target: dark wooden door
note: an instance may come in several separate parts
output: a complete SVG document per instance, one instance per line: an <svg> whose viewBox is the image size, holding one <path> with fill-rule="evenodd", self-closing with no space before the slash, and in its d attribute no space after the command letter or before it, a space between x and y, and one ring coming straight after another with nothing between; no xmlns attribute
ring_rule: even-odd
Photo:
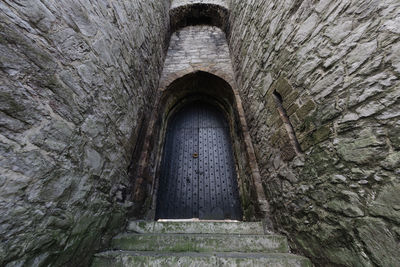
<svg viewBox="0 0 400 267"><path fill-rule="evenodd" d="M242 220L242 214L239 198L237 180L228 123L220 110L212 105L201 102L194 102L183 108L170 120L167 130L161 169L161 174L158 192L157 211L156 215L157 219L183 219L188 218L211 219L231 219Z"/></svg>

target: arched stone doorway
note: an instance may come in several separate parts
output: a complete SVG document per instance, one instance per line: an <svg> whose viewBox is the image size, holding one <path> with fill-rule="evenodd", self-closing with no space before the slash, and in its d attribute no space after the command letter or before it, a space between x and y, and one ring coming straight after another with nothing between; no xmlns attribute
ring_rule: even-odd
<svg viewBox="0 0 400 267"><path fill-rule="evenodd" d="M164 151L168 125L172 117L183 107L195 101L201 100L216 106L223 114L229 126L229 132L232 143L233 155L239 192L240 206L243 215L237 220L253 220L262 216L265 212L266 202L261 185L256 179L259 175L251 142L244 117L239 95L234 88L234 84L229 78L225 79L218 75L203 71L187 72L160 88L160 94L152 114L152 118L146 132L144 150L139 161L139 167L134 190L135 201L145 203L141 206L147 219L153 219L164 217L157 214L160 194L165 190L161 177Z"/></svg>
<svg viewBox="0 0 400 267"><path fill-rule="evenodd" d="M188 218L211 219L231 219L242 220L242 215L239 197L237 179L230 135L229 124L221 110L216 106L199 99L188 103L175 112L169 120L165 137L163 157L161 166L156 219L183 219Z"/></svg>

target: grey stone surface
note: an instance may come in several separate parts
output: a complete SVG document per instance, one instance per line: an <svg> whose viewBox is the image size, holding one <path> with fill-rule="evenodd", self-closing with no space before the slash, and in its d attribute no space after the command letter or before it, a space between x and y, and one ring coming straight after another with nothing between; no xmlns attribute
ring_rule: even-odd
<svg viewBox="0 0 400 267"><path fill-rule="evenodd" d="M399 239L394 230L398 224L397 197L393 195L399 184L399 143L394 133L399 133L399 96L400 92L399 55L400 3L394 0L384 1L361 0L357 1L246 1L232 0L230 7L230 32L228 40L233 60L235 74L260 167L265 189L272 208L271 212L277 228L289 234L293 246L312 258L316 266L398 266L398 245ZM278 115L272 97L272 90L280 92L286 109L304 153L302 164L298 165L298 158L288 157L286 132Z"/></svg>
<svg viewBox="0 0 400 267"><path fill-rule="evenodd" d="M233 234L264 234L263 226L261 222L144 222L130 221L127 227L127 230L132 232L139 233L179 233L212 234L216 233Z"/></svg>
<svg viewBox="0 0 400 267"><path fill-rule="evenodd" d="M229 82L233 81L233 73L228 44L224 32L220 29L214 26L192 26L186 27L172 34L161 78L160 87L163 89L176 79L190 73L197 71L206 71L225 79Z"/></svg>
<svg viewBox="0 0 400 267"><path fill-rule="evenodd" d="M319 266L398 266L399 218L400 205L398 195L400 168L400 36L400 3L396 0L351 0L291 1L261 0L257 1L179 0L169 1L5 0L0 3L0 214L0 265L18 266L86 264L92 252L111 237L107 230L117 229L125 220L125 207L130 205L125 193L131 184L127 170L130 164L137 165L132 153L141 136L140 128L145 128L157 91L180 76L196 70L208 71L222 77L239 89L276 228L289 235L292 247L306 254ZM159 85L169 31L168 11L169 7L185 10L186 5L201 4L222 6L213 11L231 11L226 34L218 28L204 25L184 28L172 34L165 68ZM281 94L283 105L292 124L304 155L295 154L272 97L274 89ZM122 256L117 261L129 261L130 257Z"/></svg>
<svg viewBox="0 0 400 267"><path fill-rule="evenodd" d="M230 234L219 234L217 233L209 234L141 234L124 233L113 238L112 245L112 249L117 250L146 251L163 251L178 252L182 251L203 252L267 252L286 253L290 251L285 237L276 235L252 235Z"/></svg>
<svg viewBox="0 0 400 267"><path fill-rule="evenodd" d="M127 172L142 122L147 120L152 98L156 92L164 56L163 48L169 23L168 15L169 1L96 1L80 0L50 1L28 0L8 1L0 2L0 221L0 266L70 266L87 265L93 251L108 240L107 235L125 223L126 194L121 194L131 183Z"/></svg>
<svg viewBox="0 0 400 267"><path fill-rule="evenodd" d="M156 222L132 221L131 226L140 231L144 230L144 233L139 234L125 233L117 235L113 240L113 250L95 254L92 266L288 266L311 266L311 262L307 258L288 253L288 249L286 237L278 235L266 235L262 233L249 236L249 229L255 225L259 227L262 222L215 222L197 221L193 222L183 221ZM225 232L228 228L233 229L232 233ZM200 230L205 232L201 234L197 233Z"/></svg>
<svg viewBox="0 0 400 267"><path fill-rule="evenodd" d="M92 265L94 267L98 267L119 266L123 267L146 266L203 266L207 267L220 266L253 266L260 267L264 266L285 267L310 267L312 266L308 259L294 255L279 253L255 253L251 254L247 253L177 253L143 252L130 252L122 251L120 252L111 251L97 254Z"/></svg>

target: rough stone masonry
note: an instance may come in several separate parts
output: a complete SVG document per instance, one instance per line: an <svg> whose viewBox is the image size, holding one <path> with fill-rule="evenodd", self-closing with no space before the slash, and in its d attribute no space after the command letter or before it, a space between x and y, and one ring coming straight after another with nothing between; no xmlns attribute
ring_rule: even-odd
<svg viewBox="0 0 400 267"><path fill-rule="evenodd" d="M396 0L326 0L316 1L232 0L230 17L231 29L229 40L237 80L263 179L265 191L270 202L272 216L278 229L287 234L297 248L311 258L317 266L400 266L400 258L400 50L400 2ZM292 124L304 155L296 157L274 102L273 95L274 91L281 95L284 107Z"/></svg>
<svg viewBox="0 0 400 267"><path fill-rule="evenodd" d="M90 259L93 251L107 240L107 234L124 223L125 207L117 203L130 204L124 199L131 182L128 178L128 169L141 127L151 107L163 63L165 51L165 37L168 30L167 1L108 1L74 0L52 1L26 0L6 0L0 2L0 212L0 265L7 263L11 266L85 266Z"/></svg>
<svg viewBox="0 0 400 267"><path fill-rule="evenodd" d="M221 31L211 25L201 27L219 35L225 32L232 64L235 81L241 97L275 228L289 237L292 249L309 257L318 266L400 266L400 2L396 0L198 0L160 1L118 0L2 0L0 7L0 265L17 266L87 266L95 249L107 244L110 236L124 224L129 207L136 204L130 202L130 189L136 177L129 177L128 170L134 168L141 151L142 137L157 95L169 40L179 41L179 37L171 32L168 12L170 7L182 10L193 4L219 5L229 10L228 23ZM301 155L295 152L274 100L278 94L301 149ZM227 51L224 46L221 64L226 64ZM183 28L189 37L195 31ZM172 75L173 69L164 69Z"/></svg>

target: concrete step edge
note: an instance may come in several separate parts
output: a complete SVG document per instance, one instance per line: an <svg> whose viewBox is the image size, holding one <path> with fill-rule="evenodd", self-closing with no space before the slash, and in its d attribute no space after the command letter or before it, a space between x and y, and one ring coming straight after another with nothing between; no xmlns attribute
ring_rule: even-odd
<svg viewBox="0 0 400 267"><path fill-rule="evenodd" d="M144 233L231 233L254 234L264 234L264 228L262 222L237 222L215 221L210 221L206 222L202 221L183 221L181 222L177 221L159 222L137 221L130 221L127 227L127 231L131 232Z"/></svg>
<svg viewBox="0 0 400 267"><path fill-rule="evenodd" d="M112 239L112 249L150 251L191 252L210 252L214 251L219 252L280 252L284 253L289 251L288 243L286 237L279 235L243 235L213 234L146 234L122 233Z"/></svg>
<svg viewBox="0 0 400 267"><path fill-rule="evenodd" d="M312 265L308 258L287 253L170 253L151 252L125 251L107 251L95 255L92 267L119 266L124 267L139 266L159 266L163 264L165 265L172 266L171 264L186 265L217 266L280 266L303 267L311 267Z"/></svg>
<svg viewBox="0 0 400 267"><path fill-rule="evenodd" d="M230 252L213 252L209 253L189 252L166 252L144 251L138 251L116 250L110 250L108 251L100 252L95 254L94 257L99 257L110 258L115 257L120 255L139 256L162 257L184 257L182 256L191 257L217 257L240 258L261 258L280 257L278 258L286 257L298 259L308 259L306 257L294 254L288 253L252 253Z"/></svg>
<svg viewBox="0 0 400 267"><path fill-rule="evenodd" d="M115 236L113 239L123 238L128 237L132 237L134 238L143 236L146 237L146 236L153 237L185 237L183 236L190 237L205 237L203 238L212 237L217 237L224 238L228 237L241 238L279 238L286 239L286 236L277 234L239 234L211 233L140 233L124 232L126 233L121 233Z"/></svg>

